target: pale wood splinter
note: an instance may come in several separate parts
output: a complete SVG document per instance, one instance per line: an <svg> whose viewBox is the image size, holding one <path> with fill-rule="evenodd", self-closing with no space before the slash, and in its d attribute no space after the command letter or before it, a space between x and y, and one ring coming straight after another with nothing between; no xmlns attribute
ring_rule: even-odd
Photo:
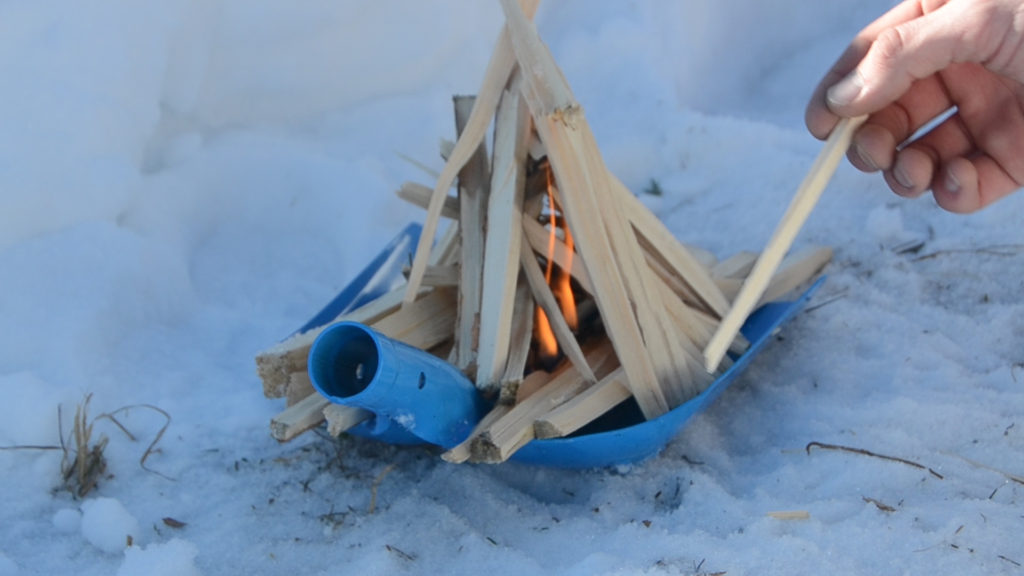
<svg viewBox="0 0 1024 576"><path fill-rule="evenodd" d="M710 373L716 370L731 342L763 294L775 271L824 190L849 146L855 130L866 120L866 115L851 119L844 119L835 127L794 197L768 243L745 282L728 313L723 319L704 352L705 366Z"/></svg>

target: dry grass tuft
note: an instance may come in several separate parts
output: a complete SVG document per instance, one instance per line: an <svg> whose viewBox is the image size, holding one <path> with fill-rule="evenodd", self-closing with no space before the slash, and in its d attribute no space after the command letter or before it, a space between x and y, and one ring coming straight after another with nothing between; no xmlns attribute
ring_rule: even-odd
<svg viewBox="0 0 1024 576"><path fill-rule="evenodd" d="M99 481L106 471L107 465L104 453L110 439L102 433L94 443L94 428L97 421L107 420L112 423L132 441L137 441L136 437L118 420L118 416L134 408L144 408L164 416L165 422L154 438L147 447L139 461L140 467L148 472L169 480L173 479L147 466L147 458L158 451L156 447L172 421L171 416L165 411L153 405L143 404L124 406L110 412L103 413L90 420L88 412L92 395L87 393L82 402L76 406L70 435L66 438L63 429L63 420L62 408L58 405L58 436L60 440L60 446L35 445L0 446L0 450L60 450L62 454L61 467L62 487L78 498L83 498L97 486Z"/></svg>

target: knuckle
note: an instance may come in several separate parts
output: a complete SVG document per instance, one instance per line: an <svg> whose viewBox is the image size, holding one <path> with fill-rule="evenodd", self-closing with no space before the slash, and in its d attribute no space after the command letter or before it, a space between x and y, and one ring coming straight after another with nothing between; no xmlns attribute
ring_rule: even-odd
<svg viewBox="0 0 1024 576"><path fill-rule="evenodd" d="M881 65L888 67L893 67L893 62L899 58L903 53L907 45L906 33L901 26L896 26L885 30L879 35L874 44L873 48L878 58Z"/></svg>

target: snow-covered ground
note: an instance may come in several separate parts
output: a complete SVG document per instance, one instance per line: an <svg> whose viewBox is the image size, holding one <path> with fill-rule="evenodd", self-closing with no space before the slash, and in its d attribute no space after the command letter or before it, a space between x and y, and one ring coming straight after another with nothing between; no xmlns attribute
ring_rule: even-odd
<svg viewBox="0 0 1024 576"><path fill-rule="evenodd" d="M1024 487L1006 474L1024 475L1024 261L1020 236L1024 195L967 218L941 212L930 199L904 201L888 193L880 179L842 167L797 242L835 246L828 284L710 411L694 419L658 458L627 468L578 472L529 467L448 465L426 448L399 449L349 437L333 444L311 433L285 446L270 439L266 425L282 404L263 398L252 356L306 321L406 223L422 216L391 194L406 179L425 179L395 151L439 165L436 139L452 136L450 94L475 92L502 20L498 2L377 0L274 2L267 0L0 2L0 446L58 443L58 404L68 431L75 405L91 392L93 415L134 404L157 405L174 419L143 471L138 461L164 422L159 413L137 407L119 418L139 439L133 443L108 420L97 421L94 433L108 435L108 474L83 502L60 490L59 452L0 451L0 574L492 574L1024 574ZM682 239L722 255L761 248L820 146L802 127L802 109L815 82L858 29L890 6L889 0L632 0L546 0L537 22L587 111L611 168L636 191L655 177L666 195L645 199ZM842 444L918 462L936 472L857 454L803 448L810 442ZM769 511L808 511L804 520L776 519Z"/></svg>

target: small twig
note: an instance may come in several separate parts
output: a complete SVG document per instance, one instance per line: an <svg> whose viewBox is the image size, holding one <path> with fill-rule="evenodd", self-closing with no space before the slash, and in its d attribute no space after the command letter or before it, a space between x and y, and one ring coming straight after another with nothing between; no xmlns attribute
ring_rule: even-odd
<svg viewBox="0 0 1024 576"><path fill-rule="evenodd" d="M902 458L884 455L872 452L867 450L839 445L827 444L819 442L811 442L804 448L809 455L812 447L829 450L843 451L868 456L905 464L920 469L927 471L938 479L945 479L942 475L930 468L915 462Z"/></svg>
<svg viewBox="0 0 1024 576"><path fill-rule="evenodd" d="M1002 244L983 247L967 249L950 249L940 250L933 252L911 259L912 262L918 262L935 258L941 256L953 254L983 254L1002 257L1010 257L1018 255L1024 248L1024 244Z"/></svg>
<svg viewBox="0 0 1024 576"><path fill-rule="evenodd" d="M806 307L804 311L805 313L809 313L844 298L848 295L849 289L850 288L846 287L829 297L820 302L814 304Z"/></svg>
<svg viewBox="0 0 1024 576"><path fill-rule="evenodd" d="M893 512L897 509L880 501L876 499L868 497L862 497L863 501L866 503L874 504L879 510L886 512Z"/></svg>
<svg viewBox="0 0 1024 576"><path fill-rule="evenodd" d="M1022 564L1003 555L998 555L997 557L1018 567L1022 567Z"/></svg>
<svg viewBox="0 0 1024 576"><path fill-rule="evenodd" d="M392 545L386 544L385 547L389 552L394 554L403 560L409 562L413 562L416 560L416 556L408 553Z"/></svg>
<svg viewBox="0 0 1024 576"><path fill-rule="evenodd" d="M15 445L13 446L0 446L0 451L7 451L30 450L41 451L62 450L62 446L42 445Z"/></svg>
<svg viewBox="0 0 1024 576"><path fill-rule="evenodd" d="M772 511L767 513L767 516L779 520L806 520L810 518L810 514L808 511L800 510L795 510L791 511Z"/></svg>
<svg viewBox="0 0 1024 576"><path fill-rule="evenodd" d="M390 464L376 477L371 486L371 497L368 509L368 514L375 514L378 490L385 477L397 466L394 464Z"/></svg>
<svg viewBox="0 0 1024 576"><path fill-rule="evenodd" d="M1008 480L1024 486L1024 476L1017 475L988 465L954 453L948 452L946 454L960 459L972 466L999 474Z"/></svg>
<svg viewBox="0 0 1024 576"><path fill-rule="evenodd" d="M126 412L134 408L145 408L156 412L160 414L165 418L165 422L154 438L147 447L139 462L142 469L168 480L176 480L147 466L146 462L149 456L156 452L155 448L162 438L172 421L171 417L167 412L160 408L149 404L137 404L121 407L109 413L105 413L96 417L93 422L100 419L107 419L112 422L128 436L130 440L136 441L136 438L117 420L116 415L122 412Z"/></svg>

